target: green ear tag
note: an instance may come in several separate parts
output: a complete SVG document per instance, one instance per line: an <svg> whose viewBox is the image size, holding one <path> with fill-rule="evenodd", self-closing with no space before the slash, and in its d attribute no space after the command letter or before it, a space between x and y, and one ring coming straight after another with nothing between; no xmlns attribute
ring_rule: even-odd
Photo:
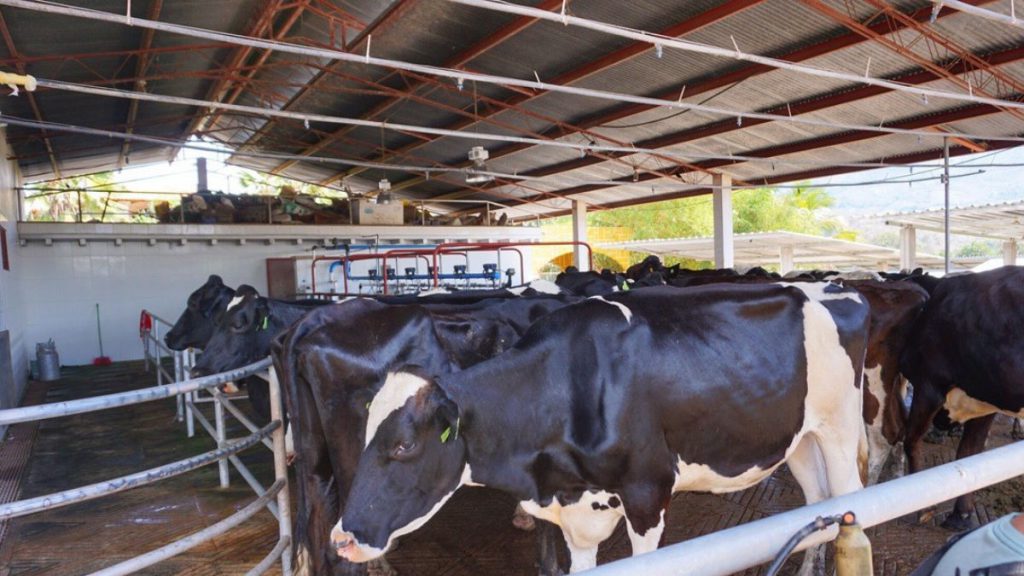
<svg viewBox="0 0 1024 576"><path fill-rule="evenodd" d="M446 443L448 440L450 436L452 431L450 426L445 428L440 437L442 443Z"/></svg>
<svg viewBox="0 0 1024 576"><path fill-rule="evenodd" d="M260 327L260 330L265 331L267 330L268 326L269 316L265 316Z"/></svg>

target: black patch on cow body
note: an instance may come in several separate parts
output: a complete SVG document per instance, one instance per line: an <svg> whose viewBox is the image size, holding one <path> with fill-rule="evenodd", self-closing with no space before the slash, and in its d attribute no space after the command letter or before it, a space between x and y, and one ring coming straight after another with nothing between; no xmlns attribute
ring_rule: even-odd
<svg viewBox="0 0 1024 576"><path fill-rule="evenodd" d="M1011 412L1024 410L1024 267L1006 266L992 271L944 278L938 284L915 325L901 363L901 370L916 387L927 386L943 397L954 387L961 388L969 396Z"/></svg>
<svg viewBox="0 0 1024 576"><path fill-rule="evenodd" d="M509 353L438 381L472 421L465 427L475 480L510 491L521 498L545 504L558 494L580 493L592 485L610 491L640 479L671 487L678 458L690 464L705 464L721 476L736 476L756 465L766 469L780 462L803 423L808 378L803 333L803 306L807 299L799 289L782 286L717 285L683 290L659 287L606 296L607 302L594 299L554 312L534 325ZM624 304L633 315L630 322L612 302Z"/></svg>

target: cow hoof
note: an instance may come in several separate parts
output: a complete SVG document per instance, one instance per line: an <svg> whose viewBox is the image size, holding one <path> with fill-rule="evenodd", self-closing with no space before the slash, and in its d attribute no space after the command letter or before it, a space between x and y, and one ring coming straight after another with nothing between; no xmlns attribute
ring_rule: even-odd
<svg viewBox="0 0 1024 576"><path fill-rule="evenodd" d="M517 509L513 516L512 522L514 527L523 531L533 531L536 527L536 523L534 517L533 517L521 510Z"/></svg>
<svg viewBox="0 0 1024 576"><path fill-rule="evenodd" d="M367 565L367 572L368 576L398 576L398 572L387 562L385 558L380 558L370 561Z"/></svg>
<svg viewBox="0 0 1024 576"><path fill-rule="evenodd" d="M941 527L948 530L956 532L962 532L971 528L971 520L969 514L959 514L955 512L951 512L942 523Z"/></svg>

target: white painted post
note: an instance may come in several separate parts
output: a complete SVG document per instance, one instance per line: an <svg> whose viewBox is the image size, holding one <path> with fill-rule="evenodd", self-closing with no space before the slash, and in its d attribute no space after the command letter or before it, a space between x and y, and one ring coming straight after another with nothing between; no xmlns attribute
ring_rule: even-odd
<svg viewBox="0 0 1024 576"><path fill-rule="evenodd" d="M199 157L196 162L197 172L197 192L203 192L208 190L207 161L205 158Z"/></svg>
<svg viewBox="0 0 1024 576"><path fill-rule="evenodd" d="M587 242L586 205L582 200L572 200L572 230L574 242ZM574 245L573 250L573 262L579 271L588 271L590 268L589 258L584 253L584 247L579 245Z"/></svg>
<svg viewBox="0 0 1024 576"><path fill-rule="evenodd" d="M279 536L280 540L289 542L281 557L282 569L282 576L292 576L291 555L291 526L289 492L287 484L288 480L288 473L285 437L286 432L283 422L283 407L279 383L274 366L269 366L269 388L271 419L282 421L282 425L277 428L272 434L274 460L275 480L285 482L285 487L277 494L277 500L279 515Z"/></svg>
<svg viewBox="0 0 1024 576"><path fill-rule="evenodd" d="M226 443L226 430L223 404L218 400L214 399L215 423L217 436L216 439L218 448L223 448ZM223 458L218 462L220 483L221 488L228 488L230 485L229 470L229 464L227 458Z"/></svg>
<svg viewBox="0 0 1024 576"><path fill-rule="evenodd" d="M714 232L714 245L715 267L720 269L734 267L734 247L732 213L732 200L731 175L718 173L713 176L713 184L715 188L713 192Z"/></svg>
<svg viewBox="0 0 1024 576"><path fill-rule="evenodd" d="M1003 262L1004 266L1012 266L1017 264L1018 248L1016 239L1008 239L1003 244Z"/></svg>
<svg viewBox="0 0 1024 576"><path fill-rule="evenodd" d="M908 272L913 270L916 264L916 228L912 226L903 226L900 230L900 269Z"/></svg>
<svg viewBox="0 0 1024 576"><path fill-rule="evenodd" d="M945 248L944 261L944 272L949 275L951 268L951 252L950 207L950 187L949 164L949 141L948 137L943 137L944 169L942 180L944 184L944 244Z"/></svg>
<svg viewBox="0 0 1024 576"><path fill-rule="evenodd" d="M784 275L794 269L794 265L793 261L794 251L792 246L782 246L780 249L780 258L779 273Z"/></svg>

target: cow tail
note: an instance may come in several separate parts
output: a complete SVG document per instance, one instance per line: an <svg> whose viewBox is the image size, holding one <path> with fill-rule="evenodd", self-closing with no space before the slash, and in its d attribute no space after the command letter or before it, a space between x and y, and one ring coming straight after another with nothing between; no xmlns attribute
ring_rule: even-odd
<svg viewBox="0 0 1024 576"><path fill-rule="evenodd" d="M272 344L272 355L286 411L292 415L290 420L293 443L297 440L301 446L302 423L295 405L298 398L298 362L296 346L307 335L323 324L315 318L305 318L274 340ZM312 576L315 570L310 552L310 543L308 509L302 504L308 501L305 482L302 481L304 467L308 465L302 458L297 458L293 463L295 469L297 505L292 530L293 544L291 548L293 557L294 575L299 576ZM319 316L315 312L311 317Z"/></svg>

